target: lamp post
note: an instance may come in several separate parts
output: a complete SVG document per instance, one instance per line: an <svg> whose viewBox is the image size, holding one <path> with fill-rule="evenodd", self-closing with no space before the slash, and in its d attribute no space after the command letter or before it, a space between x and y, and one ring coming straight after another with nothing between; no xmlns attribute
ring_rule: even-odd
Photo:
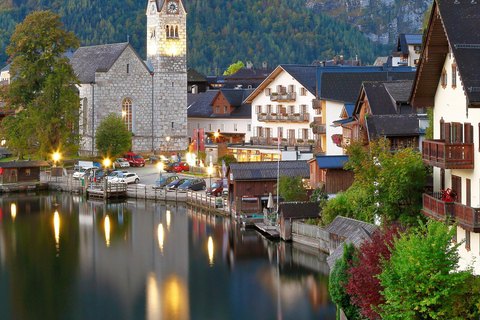
<svg viewBox="0 0 480 320"><path fill-rule="evenodd" d="M58 173L56 167L57 169L57 162L58 162L60 158L60 154L57 152L56 151L53 155L54 164L55 170L56 182L58 182Z"/></svg>
<svg viewBox="0 0 480 320"><path fill-rule="evenodd" d="M166 144L166 154L168 159L170 160L171 158L169 154L169 142L171 139L171 137L170 136L166 136L165 138Z"/></svg>

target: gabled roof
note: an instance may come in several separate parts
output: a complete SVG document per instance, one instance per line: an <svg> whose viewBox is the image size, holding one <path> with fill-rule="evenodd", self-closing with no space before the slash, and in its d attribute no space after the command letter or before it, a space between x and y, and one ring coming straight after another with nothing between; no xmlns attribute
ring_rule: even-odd
<svg viewBox="0 0 480 320"><path fill-rule="evenodd" d="M387 137L402 136L420 136L419 121L417 115L391 114L389 115L371 115L366 118L366 125L369 138Z"/></svg>
<svg viewBox="0 0 480 320"><path fill-rule="evenodd" d="M246 103L252 103L253 99L261 93L277 76L283 72L287 72L297 81L308 90L311 94L315 95L316 71L317 67L309 65L279 65L244 101Z"/></svg>
<svg viewBox="0 0 480 320"><path fill-rule="evenodd" d="M411 96L411 102L415 107L432 106L446 57L450 48L453 54L461 80L461 84L466 95L468 105L478 107L480 103L480 32L478 32L478 21L480 21L480 5L472 1L444 1L434 0L432 7L431 14L423 44L423 48Z"/></svg>
<svg viewBox="0 0 480 320"><path fill-rule="evenodd" d="M345 164L349 161L349 156L345 155L318 155L317 154L316 159L317 164L320 169L336 169L343 168Z"/></svg>
<svg viewBox="0 0 480 320"><path fill-rule="evenodd" d="M39 160L37 161L16 161L4 162L0 162L0 168L22 168L41 167L49 167L50 165L49 163L43 160Z"/></svg>
<svg viewBox="0 0 480 320"><path fill-rule="evenodd" d="M318 202L283 202L279 204L279 209L278 211L280 216L286 218L318 218L321 210Z"/></svg>
<svg viewBox="0 0 480 320"><path fill-rule="evenodd" d="M10 64L8 64L8 65L1 69L0 72L5 72L10 70Z"/></svg>
<svg viewBox="0 0 480 320"><path fill-rule="evenodd" d="M110 44L84 47L80 47L71 58L70 62L81 83L91 83L95 82L95 72L104 72L108 71L128 46L136 53L129 43L119 43L117 44ZM145 67L148 71L148 68L145 64ZM144 64L143 60L139 59Z"/></svg>
<svg viewBox="0 0 480 320"><path fill-rule="evenodd" d="M251 118L251 104L247 103L242 103L243 99L251 93L254 89L227 89L223 88L219 90L208 90L204 93L197 95L201 95L187 108L187 116L193 118L195 117L200 118ZM214 114L212 104L215 98L220 94L224 95L230 105L234 106L236 108L229 114Z"/></svg>
<svg viewBox="0 0 480 320"><path fill-rule="evenodd" d="M235 181L248 180L277 180L278 165L279 166L280 176L309 178L310 174L310 170L309 167L305 161L265 161L261 162L242 162L230 163L228 171L233 174L233 178Z"/></svg>
<svg viewBox="0 0 480 320"><path fill-rule="evenodd" d="M262 80L266 78L270 74L274 71L274 68L242 68L238 70L233 74L226 77L227 82L228 81L232 80L245 79L253 79Z"/></svg>
<svg viewBox="0 0 480 320"><path fill-rule="evenodd" d="M348 238L356 229L361 228L365 229L365 231L371 234L377 227L373 224L358 220L341 216L337 216L324 230L330 233L341 237Z"/></svg>
<svg viewBox="0 0 480 320"><path fill-rule="evenodd" d="M203 82L207 83L207 81L203 76L203 75L196 71L194 68L190 67L187 71L187 81L190 82Z"/></svg>
<svg viewBox="0 0 480 320"><path fill-rule="evenodd" d="M319 87L320 89L318 95L320 99L348 103L355 103L357 99L361 86L363 82L397 80L411 80L415 77L414 69L409 67L380 68L376 67L354 67L350 68L344 68L340 71L334 72L322 72ZM371 68L370 70L365 68Z"/></svg>

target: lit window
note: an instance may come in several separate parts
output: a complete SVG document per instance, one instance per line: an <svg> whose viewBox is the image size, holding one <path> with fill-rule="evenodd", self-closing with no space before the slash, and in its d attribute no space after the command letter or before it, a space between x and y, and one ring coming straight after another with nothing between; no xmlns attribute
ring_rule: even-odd
<svg viewBox="0 0 480 320"><path fill-rule="evenodd" d="M123 100L122 105L122 112L123 122L125 125L128 131L132 132L132 119L133 121L132 113L133 115L132 106L132 101L128 98L127 98Z"/></svg>
<svg viewBox="0 0 480 320"><path fill-rule="evenodd" d="M28 176L32 175L31 174L31 169L27 168L25 171L25 175Z"/></svg>

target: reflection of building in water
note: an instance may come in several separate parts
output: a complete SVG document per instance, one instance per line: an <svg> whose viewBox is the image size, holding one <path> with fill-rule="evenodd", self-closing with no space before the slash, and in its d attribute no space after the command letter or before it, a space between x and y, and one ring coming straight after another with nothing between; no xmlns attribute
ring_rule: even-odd
<svg viewBox="0 0 480 320"><path fill-rule="evenodd" d="M189 266L188 231L188 220L185 208L178 208L152 203L144 205L133 203L110 203L85 201L79 204L80 246L80 269L83 274L82 278L90 278L92 286L96 282L105 282L109 292L97 292L98 296L114 296L120 298L119 309L123 305L134 306L131 302L139 299L146 294L146 311L147 319L189 319L188 270ZM136 310L120 310L126 318L137 319ZM135 214L130 210L134 207ZM109 223L105 224L107 216Z"/></svg>

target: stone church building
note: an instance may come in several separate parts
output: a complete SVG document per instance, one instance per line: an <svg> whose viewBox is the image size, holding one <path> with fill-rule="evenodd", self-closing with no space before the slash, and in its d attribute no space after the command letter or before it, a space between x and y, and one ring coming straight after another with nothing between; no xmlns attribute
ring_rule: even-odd
<svg viewBox="0 0 480 320"><path fill-rule="evenodd" d="M187 77L186 54L186 14L183 0L148 0L147 14L147 62L143 60L129 43L120 43L78 48L71 59L71 63L79 79L79 95L81 103L80 132L82 138L80 150L81 155L97 155L95 147L95 134L100 123L112 112L121 116L127 128L132 134L132 146L131 151L143 154L166 150L183 152L188 147L187 128Z"/></svg>

